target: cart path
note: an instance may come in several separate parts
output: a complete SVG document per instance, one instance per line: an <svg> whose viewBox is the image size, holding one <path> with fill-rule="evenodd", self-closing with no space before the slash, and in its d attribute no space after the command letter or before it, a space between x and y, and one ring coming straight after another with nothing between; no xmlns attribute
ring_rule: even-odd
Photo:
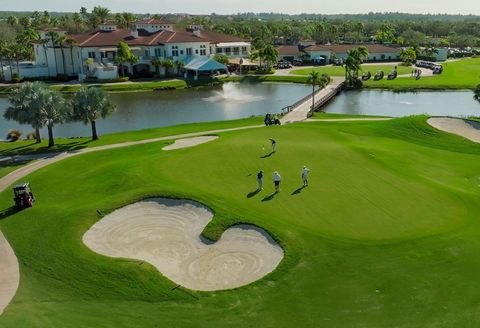
<svg viewBox="0 0 480 328"><path fill-rule="evenodd" d="M298 122L306 120L308 118L311 111L312 103L312 98L311 93L301 104L296 107L290 112L281 118L281 123L284 124ZM315 98L317 101L323 98L336 95L339 91L339 87L344 83L344 77L332 77L330 83L316 93Z"/></svg>
<svg viewBox="0 0 480 328"><path fill-rule="evenodd" d="M101 146L66 152L15 156L13 158L19 160L33 160L35 161L21 167L5 176L0 178L0 193L5 190L18 180L42 168L65 159L82 154L125 147L175 139L180 139L200 136L211 135L217 133L259 128L264 127L263 123L262 125L256 125L233 128L206 131L174 135L136 141ZM19 285L20 278L18 261L10 245L0 230L0 315L13 298ZM306 120L311 122L316 121L334 122L349 121L362 121L385 120L390 118L360 118L356 119L330 119Z"/></svg>

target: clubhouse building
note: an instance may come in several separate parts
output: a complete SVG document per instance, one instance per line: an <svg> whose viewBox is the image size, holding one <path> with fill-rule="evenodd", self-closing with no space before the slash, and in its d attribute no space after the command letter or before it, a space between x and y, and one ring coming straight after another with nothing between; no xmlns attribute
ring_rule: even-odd
<svg viewBox="0 0 480 328"><path fill-rule="evenodd" d="M335 59L346 60L348 51L354 48L361 46L366 47L369 53L368 60L370 62L378 62L399 61L401 48L378 44L347 44L325 45L307 44L291 45L286 45L278 46L279 56L280 60L292 62L295 61L303 61L310 62L314 64L328 64L333 63ZM445 61L447 56L447 48L443 49L439 49L436 60L439 61Z"/></svg>
<svg viewBox="0 0 480 328"><path fill-rule="evenodd" d="M160 19L144 19L135 23L131 29L119 29L115 23L105 22L95 32L72 35L67 36L75 41L70 45L64 45L63 49L57 44L50 42L44 43L38 42L33 44L35 59L34 63L24 63L19 65L20 77L47 78L63 74L70 76L78 76L80 80L87 78L94 78L100 80L113 80L124 74L129 75L138 75L154 73L158 68L164 75L166 68L153 66L152 60L157 59L165 60L169 59L177 63L182 62L185 73L196 77L202 74L211 73L226 70L225 66L211 59L215 54L223 54L231 58L248 58L251 51L251 46L250 42L238 37L207 30L200 25L192 25L185 29L177 29L173 23ZM117 53L117 46L121 41L125 42L138 60L133 64L126 63L119 65L115 60ZM48 30L39 31L41 39L48 39ZM9 69L3 68L6 81L11 79ZM65 31L56 30L60 34L66 34ZM17 67L13 67L13 73L17 72Z"/></svg>

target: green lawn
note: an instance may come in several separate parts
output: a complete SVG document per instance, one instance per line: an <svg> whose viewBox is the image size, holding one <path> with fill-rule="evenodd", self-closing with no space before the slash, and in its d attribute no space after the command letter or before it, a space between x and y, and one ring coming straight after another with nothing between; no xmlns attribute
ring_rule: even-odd
<svg viewBox="0 0 480 328"><path fill-rule="evenodd" d="M42 143L38 144L31 140L23 140L12 143L10 142L0 142L0 155L10 155L30 154L74 150L111 144L131 141L135 141L173 135L211 130L216 129L226 129L236 127L263 124L263 117L253 117L244 119L216 122L210 122L178 125L174 126L141 130L103 135L96 141L91 141L90 137L82 138L55 138L56 146L48 148L48 139L44 139ZM101 121L96 125L102 125Z"/></svg>
<svg viewBox="0 0 480 328"><path fill-rule="evenodd" d="M193 148L167 152L162 151L163 142L82 155L51 165L23 179L31 182L38 200L35 207L12 215L0 215L0 227L19 257L21 280L17 295L0 319L0 327L295 327L391 327L426 328L476 327L479 318L480 272L479 174L480 145L438 131L425 124L426 117L410 117L378 122L304 123L223 133L218 140ZM203 234L217 239L226 227L236 222L250 222L265 228L280 241L285 250L285 259L271 275L249 286L222 292L195 292L178 288L146 263L105 257L92 252L81 241L82 236L100 217L96 210L104 213L148 196L173 196L193 199L208 205L217 215ZM246 195L256 187L254 173L262 167L269 178L272 170L279 170L283 177L282 191L269 201L273 186L267 184L264 191L250 199ZM310 187L298 192L302 165L311 167ZM278 141L277 153L265 158L262 148L271 136ZM0 193L0 210L11 206L11 190Z"/></svg>
<svg viewBox="0 0 480 328"><path fill-rule="evenodd" d="M315 119L342 119L363 118L387 118L387 116L376 116L368 115L348 114L329 113L321 112L314 112L313 116L310 118Z"/></svg>
<svg viewBox="0 0 480 328"><path fill-rule="evenodd" d="M314 71L318 71L321 74L326 74L330 76L345 76L345 71L344 67L340 66L321 66L313 69ZM395 65L391 64L382 64L380 65L363 65L363 69L362 72L366 72L370 71L374 75L376 71L381 70L387 74L394 69ZM308 75L312 70L312 68L305 69L299 69L290 71L290 74L297 75ZM407 74L411 73L412 68L401 66L397 66L398 74Z"/></svg>
<svg viewBox="0 0 480 328"><path fill-rule="evenodd" d="M411 78L400 78L390 81L386 80L376 81L370 80L363 84L365 88L377 88L403 90L422 89L435 89L439 90L446 89L474 89L480 82L480 58L473 58L471 59L465 59L453 62L444 63L444 71L441 75L432 77L424 77L418 80Z"/></svg>

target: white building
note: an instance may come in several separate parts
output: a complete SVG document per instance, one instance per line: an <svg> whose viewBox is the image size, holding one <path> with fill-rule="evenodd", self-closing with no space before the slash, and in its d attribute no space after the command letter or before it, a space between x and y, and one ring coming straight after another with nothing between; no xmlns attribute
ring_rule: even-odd
<svg viewBox="0 0 480 328"><path fill-rule="evenodd" d="M113 80L123 73L132 74L153 73L157 68L151 64L153 59L158 58L163 60L168 59L186 62L190 57L197 56L209 57L219 53L238 58L248 58L251 51L251 43L238 37L206 30L200 25L192 25L183 30L177 30L173 23L164 20L154 19L146 19L136 22L132 29L118 29L115 23L106 22L100 25L98 30L93 32L67 36L75 40L74 44L61 47L57 44L40 42L34 43L35 62L30 64L29 70L20 66L20 77L54 77L60 74L65 74L69 76L77 76L81 79L88 77L93 77L100 80ZM125 63L119 66L115 61L118 43L122 41L127 43L134 55L138 58L138 62L132 65ZM6 80L10 80L9 67L4 67L4 75ZM40 31L42 39L48 39L48 31ZM66 32L56 30L60 35Z"/></svg>

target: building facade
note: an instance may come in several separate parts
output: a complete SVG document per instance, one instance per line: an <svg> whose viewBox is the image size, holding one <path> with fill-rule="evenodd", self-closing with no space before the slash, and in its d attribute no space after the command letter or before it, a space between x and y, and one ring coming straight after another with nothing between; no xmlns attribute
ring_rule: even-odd
<svg viewBox="0 0 480 328"><path fill-rule="evenodd" d="M216 54L222 54L234 58L249 58L251 50L250 42L241 38L212 31L206 30L200 25L192 25L185 29L176 29L174 24L165 20L153 19L138 20L130 29L119 29L115 23L104 22L95 32L72 35L67 36L74 40L73 44L61 46L50 41L33 43L35 62L30 64L30 72L19 66L20 77L36 77L41 78L54 77L60 74L71 76L78 76L80 80L90 77L102 80L113 80L124 74L134 74L155 73L158 68L151 63L155 59L187 62L193 57L210 57ZM116 59L118 50L117 46L122 41L126 43L137 58L137 63L118 63ZM39 31L42 40L49 40L48 31ZM11 79L10 73L4 72L5 80ZM65 31L55 30L60 34L65 34ZM166 68L160 68L162 74Z"/></svg>

